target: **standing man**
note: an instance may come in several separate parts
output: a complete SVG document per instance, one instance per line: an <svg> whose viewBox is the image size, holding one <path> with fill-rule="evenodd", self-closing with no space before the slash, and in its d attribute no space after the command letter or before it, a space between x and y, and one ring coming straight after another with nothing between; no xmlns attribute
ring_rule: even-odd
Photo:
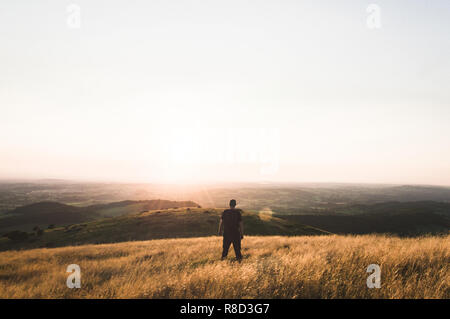
<svg viewBox="0 0 450 319"><path fill-rule="evenodd" d="M232 199L229 204L230 205L230 209L225 210L222 214L219 226L219 236L223 234L223 243L222 260L226 258L228 253L229 248L232 242L236 257L236 259L240 262L242 258L241 251L241 239L243 239L243 225L241 213L241 209L236 209L236 200Z"/></svg>

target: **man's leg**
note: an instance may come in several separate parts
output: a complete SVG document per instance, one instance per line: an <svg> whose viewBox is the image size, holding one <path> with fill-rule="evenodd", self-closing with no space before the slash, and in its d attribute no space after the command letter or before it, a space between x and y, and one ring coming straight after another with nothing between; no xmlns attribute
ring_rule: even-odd
<svg viewBox="0 0 450 319"><path fill-rule="evenodd" d="M240 261L242 259L241 250L241 241L240 234L239 236L235 236L233 239L233 247L235 252L236 258L236 259Z"/></svg>
<svg viewBox="0 0 450 319"><path fill-rule="evenodd" d="M223 244L222 259L226 257L228 253L229 248L231 244L231 242L230 237L224 235L223 238Z"/></svg>

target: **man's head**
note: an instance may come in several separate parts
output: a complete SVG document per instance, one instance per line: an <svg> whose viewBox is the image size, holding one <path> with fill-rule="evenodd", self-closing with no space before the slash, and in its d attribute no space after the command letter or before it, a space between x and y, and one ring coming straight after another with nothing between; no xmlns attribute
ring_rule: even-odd
<svg viewBox="0 0 450 319"><path fill-rule="evenodd" d="M235 208L236 204L236 200L232 199L231 199L229 204L230 206L230 208Z"/></svg>

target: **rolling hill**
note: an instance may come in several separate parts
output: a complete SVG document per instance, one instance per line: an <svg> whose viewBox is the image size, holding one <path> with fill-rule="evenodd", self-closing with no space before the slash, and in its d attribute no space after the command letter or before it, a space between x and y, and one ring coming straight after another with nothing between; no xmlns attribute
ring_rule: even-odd
<svg viewBox="0 0 450 319"><path fill-rule="evenodd" d="M133 201L129 200L104 204L92 205L84 207L80 207L53 202L41 202L23 206L12 210L5 214L0 215L0 234L8 231L15 230L30 231L36 226L46 228L50 225L60 226L85 222L107 217L113 217L128 214L132 214L157 209L164 209L182 207L199 207L197 203L190 201L177 201L159 200L151 200Z"/></svg>
<svg viewBox="0 0 450 319"><path fill-rule="evenodd" d="M223 210L219 209L187 208L168 209L147 211L133 214L125 214L120 216L100 219L68 226L45 230L41 235L29 234L26 238L15 240L0 237L0 250L46 247L56 247L74 245L108 243L167 238L182 238L211 236L217 233L220 215ZM252 235L322 235L328 233L319 229L276 217L264 213L244 212L243 217L245 228L245 234Z"/></svg>
<svg viewBox="0 0 450 319"><path fill-rule="evenodd" d="M182 202L158 200L149 200L145 201L125 201L80 207L51 202L45 202L19 207L0 219L0 232L4 237L0 237L0 250L45 247L54 247L95 243L107 243L153 239L199 237L214 235L217 230L221 209L204 209L191 200ZM426 234L448 234L450 227L450 204L428 201L418 202L390 202L367 205L353 205L340 208L334 212L317 214L277 215L269 210L259 212L245 211L244 215L245 233L251 235L311 235L328 233L343 234L359 234L382 233L404 236L420 236ZM41 226L41 230L30 232L34 226Z"/></svg>
<svg viewBox="0 0 450 319"><path fill-rule="evenodd" d="M342 234L355 234L386 233L404 236L414 236L428 234L447 234L450 229L450 204L430 201L419 201L415 202L394 202L378 203L370 205L354 205L342 208L332 213L292 215L282 217L286 219L295 222L303 223L329 231L333 233Z"/></svg>

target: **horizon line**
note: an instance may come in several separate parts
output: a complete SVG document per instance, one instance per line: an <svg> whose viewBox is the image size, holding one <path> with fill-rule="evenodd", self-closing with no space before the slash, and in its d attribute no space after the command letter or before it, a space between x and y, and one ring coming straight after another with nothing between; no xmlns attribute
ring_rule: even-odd
<svg viewBox="0 0 450 319"><path fill-rule="evenodd" d="M189 185L217 185L238 184L274 185L278 184L281 185L330 185L355 186L360 185L394 187L399 186L428 187L436 187L449 188L450 186L446 184L408 183L372 182L351 182L329 181L325 182L313 181L269 181L271 180L263 181L238 181L236 182L230 181L188 182L161 182L163 181L148 182L133 180L96 179L70 178L4 178L0 177L0 183L14 183L29 182L33 183L46 182L52 182L59 183L66 182L71 183L114 184L159 185L184 186Z"/></svg>

